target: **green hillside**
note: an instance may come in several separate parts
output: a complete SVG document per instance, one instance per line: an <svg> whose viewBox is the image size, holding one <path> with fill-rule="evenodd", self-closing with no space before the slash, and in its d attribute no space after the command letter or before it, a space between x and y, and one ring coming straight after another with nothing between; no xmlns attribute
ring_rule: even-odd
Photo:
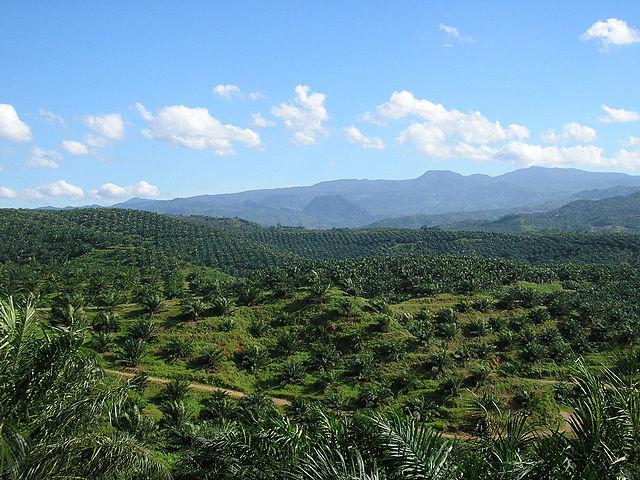
<svg viewBox="0 0 640 480"><path fill-rule="evenodd" d="M380 444L389 435L424 435L415 448L442 448L449 452L443 462L460 478L475 478L468 459L490 478L507 467L494 459L505 448L494 443L503 434L511 455L519 456L518 475L535 463L543 471L559 462L571 472L582 472L576 451L603 462L598 449L580 447L597 435L573 429L579 419L591 415L606 432L596 436L618 455L638 449L632 422L623 427L609 414L637 416L638 340L640 333L640 237L629 233L547 233L514 235L422 229L309 230L289 227L263 227L238 219L168 216L129 210L82 209L61 211L0 210L0 296L0 324L2 425L31 436L34 453L56 438L74 438L64 455L49 450L38 455L64 472L63 458L84 458L79 445L92 439L98 451L146 462L129 467L144 478L230 478L241 469L243 479L285 478L307 460L315 462L317 444L332 452L339 437L349 451L360 452ZM391 478L413 479L396 473L386 453L378 454ZM615 467L633 472L635 462L624 460ZM332 469L326 478L339 478Z"/></svg>
<svg viewBox="0 0 640 480"><path fill-rule="evenodd" d="M471 224L467 227L499 232L525 232L538 230L581 231L587 232L591 231L640 232L640 194L636 193L628 196L619 196L597 200L579 200L545 213L509 215L495 221Z"/></svg>

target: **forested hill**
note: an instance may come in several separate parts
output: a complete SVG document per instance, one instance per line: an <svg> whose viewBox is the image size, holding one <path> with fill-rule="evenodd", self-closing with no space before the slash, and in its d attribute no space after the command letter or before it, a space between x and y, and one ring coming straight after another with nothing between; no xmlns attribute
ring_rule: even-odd
<svg viewBox="0 0 640 480"><path fill-rule="evenodd" d="M220 219L205 217L177 217L131 210L95 209L52 212L0 209L0 237L3 245L0 251L0 261L20 264L31 261L50 263L63 262L94 250L117 246L142 247L146 250L196 264L216 267L231 273L245 272L309 260L335 260L359 257L417 254L496 257L538 263L638 263L640 258L640 236L621 233L545 233L514 235L485 232L458 232L433 229L345 229L313 230L289 227L262 227L253 223L235 219Z"/></svg>
<svg viewBox="0 0 640 480"><path fill-rule="evenodd" d="M494 221L474 223L469 224L467 228L501 232L522 232L546 229L564 231L619 231L640 232L640 193L635 193L627 196L619 196L595 200L579 200L568 204L552 211L541 213L508 215Z"/></svg>

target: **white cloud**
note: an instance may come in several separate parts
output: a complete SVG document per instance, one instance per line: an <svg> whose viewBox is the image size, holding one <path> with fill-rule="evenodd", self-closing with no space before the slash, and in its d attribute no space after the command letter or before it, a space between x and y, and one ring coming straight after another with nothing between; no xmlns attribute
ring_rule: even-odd
<svg viewBox="0 0 640 480"><path fill-rule="evenodd" d="M48 122L52 124L58 124L56 125L66 126L66 122L65 122L64 118L48 110L44 109L39 109L39 116L44 119Z"/></svg>
<svg viewBox="0 0 640 480"><path fill-rule="evenodd" d="M68 153L75 156L80 156L89 154L89 150L87 146L80 142L73 140L65 140L61 142L61 147Z"/></svg>
<svg viewBox="0 0 640 480"><path fill-rule="evenodd" d="M142 180L133 186L133 194L138 196L149 197L155 197L160 195L159 189L155 186L144 180Z"/></svg>
<svg viewBox="0 0 640 480"><path fill-rule="evenodd" d="M628 45L640 42L640 31L631 27L623 20L614 18L610 18L604 21L597 21L579 37L581 41L586 41L594 39L600 41L602 47L605 51L614 46Z"/></svg>
<svg viewBox="0 0 640 480"><path fill-rule="evenodd" d="M399 144L412 144L421 152L433 158L444 159L461 159L485 162L490 161L508 162L517 165L570 166L635 171L640 169L640 151L622 149L611 155L606 155L602 147L587 144L598 139L595 129L572 122L564 125L560 131L548 130L542 133L542 138L549 142L575 141L586 145L562 146L547 146L531 144L524 141L531 135L525 126L514 124L503 126L499 122L490 121L479 112L466 113L456 110L450 110L441 105L422 99L416 99L410 91L394 92L389 101L378 106L374 112L368 112L359 117L372 123L383 124L390 121L411 120L416 118L423 121L408 124L395 138ZM619 122L623 118L628 121L628 112L621 116L619 111L604 110ZM635 146L628 142L628 147Z"/></svg>
<svg viewBox="0 0 640 480"><path fill-rule="evenodd" d="M51 197L80 198L84 197L84 192L82 188L74 185L64 180L61 180L41 186L34 189L28 189L21 195L27 198L40 199Z"/></svg>
<svg viewBox="0 0 640 480"><path fill-rule="evenodd" d="M621 109L617 109L610 107L606 105L602 105L602 110L606 113L598 119L604 123L624 123L631 122L640 121L640 112L632 111Z"/></svg>
<svg viewBox="0 0 640 480"><path fill-rule="evenodd" d="M143 130L143 134L149 138L156 139L171 144L197 150L209 150L219 156L227 156L235 154L234 143L238 143L250 148L257 148L262 145L259 135L253 130L222 123L217 119L211 116L207 108L192 108L181 105L174 105L161 108L156 116L150 114L142 104L136 104L137 109L148 123L148 128Z"/></svg>
<svg viewBox="0 0 640 480"><path fill-rule="evenodd" d="M156 197L160 195L159 188L144 180L130 186L122 186L112 183L106 183L102 185L96 190L91 193L95 198L103 200L112 200L135 196L140 197Z"/></svg>
<svg viewBox="0 0 640 480"><path fill-rule="evenodd" d="M424 153L436 158L445 159L455 158L463 151L474 156L484 156L484 148L476 148L480 145L502 143L512 140L521 140L529 137L529 131L525 126L514 124L503 126L498 121L492 122L477 111L466 113L456 110L449 110L441 104L437 104L425 99L418 99L409 91L395 91L389 101L378 106L374 113L368 112L359 118L380 124L386 121L413 118L423 120L419 123L412 123L397 136L397 141L402 144L411 143Z"/></svg>
<svg viewBox="0 0 640 480"><path fill-rule="evenodd" d="M625 146L632 147L639 147L640 145L640 137L630 136L623 142Z"/></svg>
<svg viewBox="0 0 640 480"><path fill-rule="evenodd" d="M121 115L117 113L110 114L96 116L86 115L83 120L87 127L105 140L114 141L121 140L124 136L124 131L125 127ZM93 137L95 142L100 142Z"/></svg>
<svg viewBox="0 0 640 480"><path fill-rule="evenodd" d="M15 142L23 142L30 141L32 138L31 132L29 126L20 119L14 107L9 104L0 103L0 138Z"/></svg>
<svg viewBox="0 0 640 480"><path fill-rule="evenodd" d="M154 121L153 120L153 114L147 110L145 106L141 103L140 102L136 102L133 106L134 109L138 111L142 118L148 122Z"/></svg>
<svg viewBox="0 0 640 480"><path fill-rule="evenodd" d="M241 89L237 85L231 84L220 84L213 87L213 92L219 96L226 99L232 99L233 97L237 97L241 96Z"/></svg>
<svg viewBox="0 0 640 480"><path fill-rule="evenodd" d="M618 169L633 171L640 169L640 151L628 151L622 148L612 157L606 156L602 148L594 145L579 145L567 147L545 146L516 141L511 141L501 146L493 146L485 144L473 145L463 142L450 144L443 141L437 130L429 132L413 131L411 126L397 138L400 143L412 141L420 151L435 158L448 159L462 159L485 162L492 161L508 162L517 165L529 166L534 165L554 167L585 167L607 169ZM423 126L419 125L415 129L419 129Z"/></svg>
<svg viewBox="0 0 640 480"><path fill-rule="evenodd" d="M295 89L296 97L292 102L284 102L277 106L272 108L271 112L274 116L283 120L286 128L293 131L292 143L299 146L306 145L311 145L317 143L317 135L329 135L323 124L329 118L325 103L326 98L324 94L317 92L310 93L310 88L306 85L297 85Z"/></svg>
<svg viewBox="0 0 640 480"><path fill-rule="evenodd" d="M250 92L246 94L246 96L249 100L254 101L264 98L264 96L262 93L255 91L254 92Z"/></svg>
<svg viewBox="0 0 640 480"><path fill-rule="evenodd" d="M465 35L461 34L457 28L453 26L442 24L440 24L438 28L447 35L448 39L454 40L460 43L471 43L476 42L476 39L470 36ZM446 44L446 46L451 46L451 44Z"/></svg>
<svg viewBox="0 0 640 480"><path fill-rule="evenodd" d="M560 143L568 141L576 141L582 143L589 143L597 140L598 136L596 130L590 127L581 125L575 122L571 122L564 125L560 133L553 129L546 130L541 133L541 138L548 143Z"/></svg>
<svg viewBox="0 0 640 480"><path fill-rule="evenodd" d="M11 199L18 198L19 194L14 189L7 187L0 186L0 198L7 198Z"/></svg>
<svg viewBox="0 0 640 480"><path fill-rule="evenodd" d="M416 117L425 121L424 127L431 129L435 128L439 130L447 137L456 136L469 143L487 143L498 142L507 140L528 138L530 134L527 128L521 125L513 124L504 127L498 122L491 122L478 111L468 113L464 113L458 110L448 110L441 104L437 104L425 99L417 99L410 91L395 91L389 101L377 107L375 114L368 112L359 118L365 119L398 120L410 117Z"/></svg>
<svg viewBox="0 0 640 480"><path fill-rule="evenodd" d="M95 197L100 199L107 198L121 198L129 196L127 189L116 184L110 183L105 183L99 187L96 191L92 192Z"/></svg>
<svg viewBox="0 0 640 480"><path fill-rule="evenodd" d="M592 145L565 147L548 146L546 147L518 142L511 142L492 156L498 160L507 161L518 164L552 166L556 167L573 166L616 169L621 169L631 171L637 170L640 166L640 152L631 152L624 149L619 150L613 157L607 157L602 148Z"/></svg>
<svg viewBox="0 0 640 480"><path fill-rule="evenodd" d="M384 143L382 139L377 137L369 137L363 134L359 129L354 126L349 127L344 129L346 138L350 143L355 144L359 144L362 148L367 149L377 149L381 150L384 149Z"/></svg>
<svg viewBox="0 0 640 480"><path fill-rule="evenodd" d="M220 84L213 87L213 92L217 95L226 100L241 99L247 99L253 101L263 98L263 95L259 92L252 92L246 93L241 90L237 85L231 84Z"/></svg>
<svg viewBox="0 0 640 480"><path fill-rule="evenodd" d="M275 126L275 122L272 120L263 117L261 113L255 113L253 114L252 115L252 121L254 126L260 128L267 128Z"/></svg>
<svg viewBox="0 0 640 480"><path fill-rule="evenodd" d="M33 147L30 153L30 157L27 162L27 166L38 168L47 168L54 169L59 167L59 163L62 159L62 155L60 155L57 151L53 150L45 150L41 148L37 147Z"/></svg>

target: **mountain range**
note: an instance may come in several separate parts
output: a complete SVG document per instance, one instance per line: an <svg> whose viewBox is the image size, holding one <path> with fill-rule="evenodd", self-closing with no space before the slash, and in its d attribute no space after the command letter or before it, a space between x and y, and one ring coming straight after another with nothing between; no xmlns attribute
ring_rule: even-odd
<svg viewBox="0 0 640 480"><path fill-rule="evenodd" d="M478 174L463 175L449 171L429 171L417 178L404 180L365 180L347 179L322 182L316 185L247 191L229 194L204 195L168 200L158 200L135 198L113 206L175 215L197 215L221 217L235 217L255 222L265 226L274 225L298 226L316 228L384 226L413 228L436 225L487 228L502 228L491 224L506 216L533 215L553 210L576 201L587 200L595 201L634 193L640 190L640 176L603 172L589 172L576 169L530 167L496 176Z"/></svg>

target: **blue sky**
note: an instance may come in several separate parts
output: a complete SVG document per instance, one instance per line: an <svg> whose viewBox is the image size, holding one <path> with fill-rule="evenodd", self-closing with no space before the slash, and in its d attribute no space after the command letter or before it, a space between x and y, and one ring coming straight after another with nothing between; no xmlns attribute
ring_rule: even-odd
<svg viewBox="0 0 640 480"><path fill-rule="evenodd" d="M337 178L413 178L430 169L496 174L531 165L558 166L637 173L640 168L640 8L638 1L527 2L523 1L309 2L112 1L36 2L2 1L0 15L0 206L58 205L119 202L133 195L163 198L305 184Z"/></svg>

